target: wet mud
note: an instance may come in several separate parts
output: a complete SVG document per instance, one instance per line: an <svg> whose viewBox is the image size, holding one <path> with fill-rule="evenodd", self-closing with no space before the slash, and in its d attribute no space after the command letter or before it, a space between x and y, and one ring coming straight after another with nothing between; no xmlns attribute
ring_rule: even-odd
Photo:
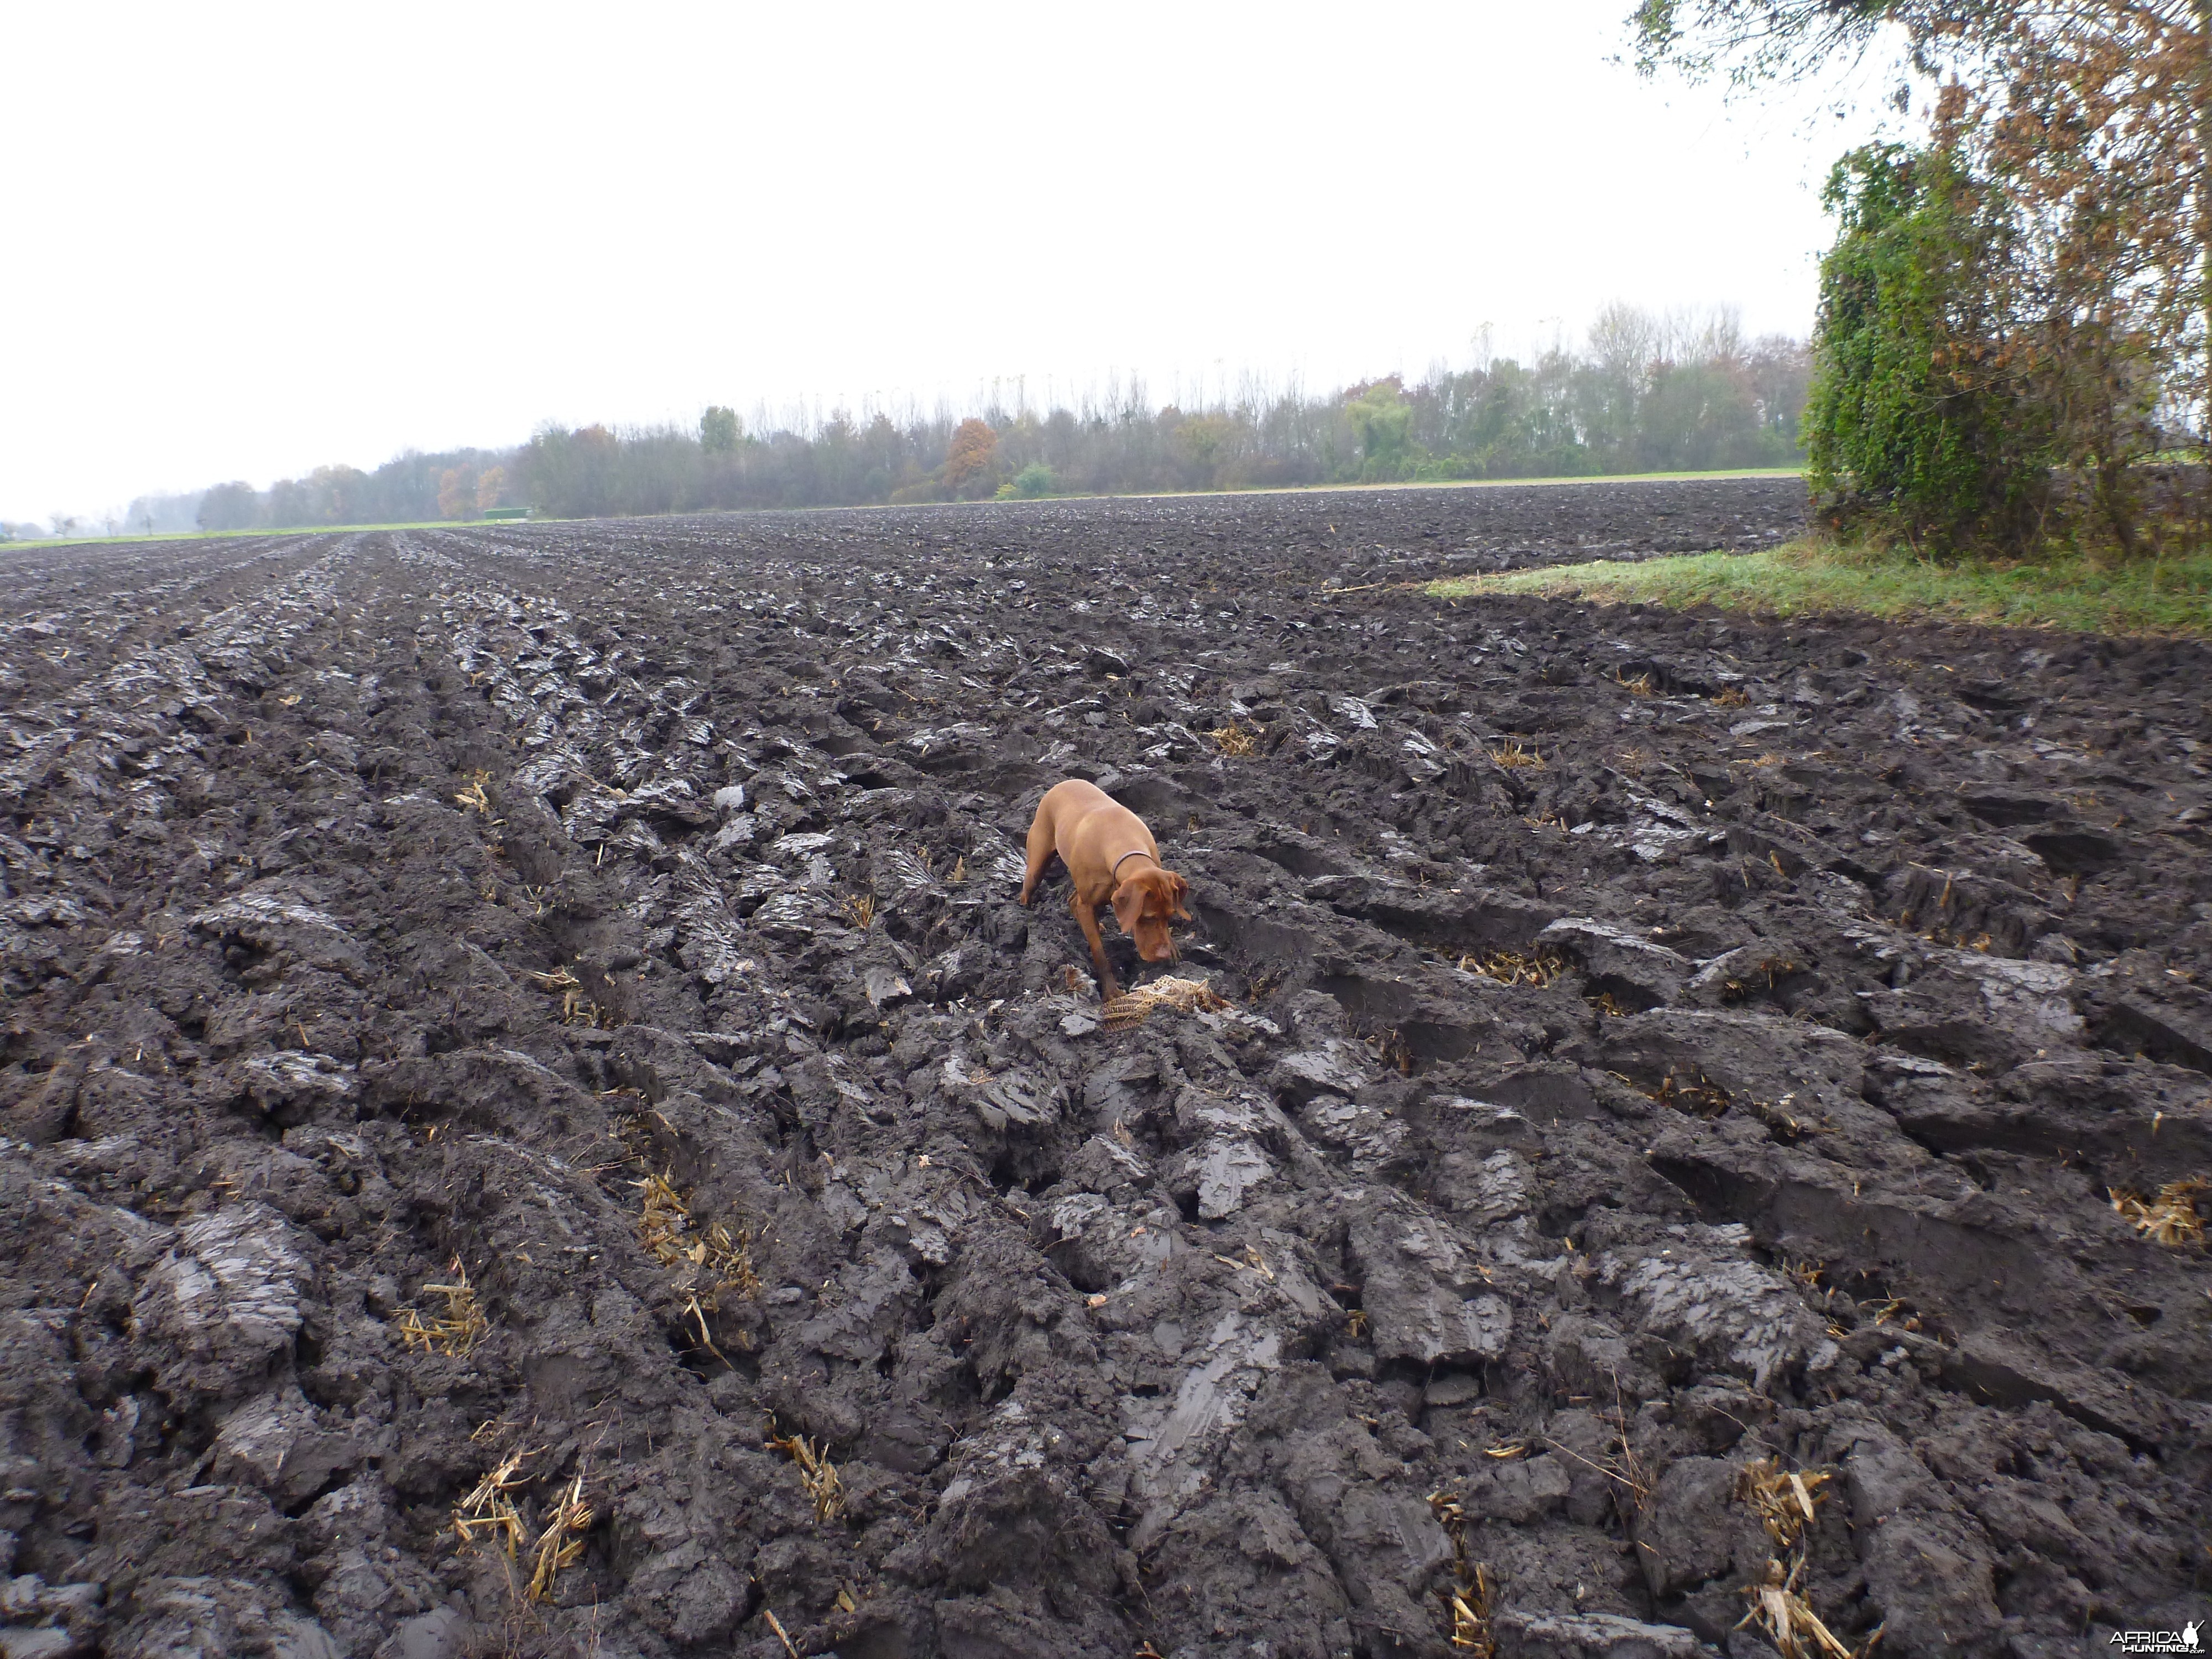
<svg viewBox="0 0 2212 1659"><path fill-rule="evenodd" d="M1799 1613L1886 1656L2102 1653L2110 1630L2205 1618L2212 1312L2196 1181L2212 1175L2212 803L2205 650L2194 646L1424 598L1419 580L1474 568L1779 540L1802 518L1795 483L1761 481L957 507L258 539L9 554L0 620L0 1653L54 1656L841 1655L848 1659L1774 1653ZM1108 1018L1058 871L1024 909L1019 847L1039 793L1086 776L1144 815L1192 896L1180 962L1147 966L1108 927L1124 981L1207 985Z"/></svg>

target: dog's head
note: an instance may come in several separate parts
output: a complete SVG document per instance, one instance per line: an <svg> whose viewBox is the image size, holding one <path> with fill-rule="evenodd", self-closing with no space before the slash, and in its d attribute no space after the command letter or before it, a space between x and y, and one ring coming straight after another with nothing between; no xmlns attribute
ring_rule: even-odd
<svg viewBox="0 0 2212 1659"><path fill-rule="evenodd" d="M1140 957L1149 963L1171 960L1176 953L1169 929L1170 921L1189 921L1192 918L1183 905L1188 885L1182 877L1158 867L1147 867L1133 873L1114 893L1111 905L1122 931L1136 940Z"/></svg>

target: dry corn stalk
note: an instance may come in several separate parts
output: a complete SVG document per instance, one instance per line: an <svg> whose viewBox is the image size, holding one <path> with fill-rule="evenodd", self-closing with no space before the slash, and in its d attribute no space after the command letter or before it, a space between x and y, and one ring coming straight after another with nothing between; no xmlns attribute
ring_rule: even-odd
<svg viewBox="0 0 2212 1659"><path fill-rule="evenodd" d="M1779 1560L1769 1560L1765 1583L1747 1589L1753 1605L1737 1628L1757 1623L1784 1659L1856 1659L1872 1649L1881 1632L1877 1631L1858 1654L1836 1637L1796 1591L1804 1565L1801 1558L1786 1572Z"/></svg>
<svg viewBox="0 0 2212 1659"><path fill-rule="evenodd" d="M516 1474L526 1454L518 1451L508 1454L495 1469L486 1474L455 1510L453 1522L457 1537L463 1545L473 1544L480 1534L491 1535L498 1540L511 1560L524 1540L525 1529L519 1512L507 1494L527 1483Z"/></svg>
<svg viewBox="0 0 2212 1659"><path fill-rule="evenodd" d="M442 1296L447 1304L444 1312L426 1322L417 1309L411 1306L400 1310L393 1322L408 1350L428 1352L434 1351L449 1357L465 1357L489 1332L489 1324L458 1255L448 1266L455 1283L424 1285L424 1294Z"/></svg>
<svg viewBox="0 0 2212 1659"><path fill-rule="evenodd" d="M664 1265L673 1265L684 1255L684 1240L690 1227L688 1206L666 1176L650 1173L637 1184L642 1194L639 1237L646 1249Z"/></svg>
<svg viewBox="0 0 2212 1659"><path fill-rule="evenodd" d="M583 1535L591 1527L594 1513L583 1498L584 1476L579 1472L555 1504L536 1540L534 1570L525 1595L529 1601L538 1601L551 1591L558 1573L580 1558L585 1547Z"/></svg>
<svg viewBox="0 0 2212 1659"><path fill-rule="evenodd" d="M1493 1595L1485 1564L1471 1562L1467 1553L1465 1509L1457 1495L1439 1491L1427 1498L1432 1513L1445 1530L1453 1545L1455 1583L1437 1589L1451 1626L1449 1644L1456 1651L1476 1656L1476 1659L1495 1659L1497 1650L1492 1626Z"/></svg>
<svg viewBox="0 0 2212 1659"><path fill-rule="evenodd" d="M1691 1114L1705 1116L1718 1115L1728 1109L1731 1098L1727 1090L1699 1073L1694 1082L1686 1081L1670 1070L1650 1097L1659 1103Z"/></svg>
<svg viewBox="0 0 2212 1659"><path fill-rule="evenodd" d="M2170 1182L2160 1188L2155 1199L2148 1200L2119 1189L2108 1189L2112 1208L2143 1237L2164 1245L2177 1247L2203 1242L2206 1229L2195 1205L2196 1195L2212 1184L2197 1178Z"/></svg>
<svg viewBox="0 0 2212 1659"><path fill-rule="evenodd" d="M1259 733L1232 721L1205 733L1222 756L1231 757L1249 757L1257 752Z"/></svg>
<svg viewBox="0 0 2212 1659"><path fill-rule="evenodd" d="M526 970L524 976L541 989L562 993L562 1018L565 1024L612 1029L613 1017L584 993L581 981L571 969L562 964L548 972Z"/></svg>
<svg viewBox="0 0 2212 1659"><path fill-rule="evenodd" d="M843 915L859 931L866 933L872 927L876 914L876 901L872 894L856 894L847 896L842 907Z"/></svg>
<svg viewBox="0 0 2212 1659"><path fill-rule="evenodd" d="M1543 769L1547 765L1540 752L1533 748L1524 748L1517 739L1509 739L1503 746L1488 750L1487 753L1492 761L1502 769Z"/></svg>
<svg viewBox="0 0 2212 1659"><path fill-rule="evenodd" d="M1463 955L1457 964L1462 971L1474 972L1507 985L1549 986L1566 970L1567 963L1563 956L1547 951L1526 953L1500 949L1479 957L1471 953Z"/></svg>
<svg viewBox="0 0 2212 1659"><path fill-rule="evenodd" d="M639 1228L641 1243L660 1264L676 1271L676 1288L695 1314L718 1311L720 1294L734 1290L743 1298L756 1295L762 1287L750 1255L750 1232L741 1226L735 1232L720 1221L698 1230L685 1200L666 1176L650 1173L638 1184L643 1194Z"/></svg>
<svg viewBox="0 0 2212 1659"><path fill-rule="evenodd" d="M489 798L486 787L490 777L489 771L479 771L472 775L471 781L453 797L457 803L477 811L482 817L489 817L492 811L492 805Z"/></svg>
<svg viewBox="0 0 2212 1659"><path fill-rule="evenodd" d="M1478 1563L1474 1568L1472 1583L1459 1585L1441 1592L1452 1620L1450 1644L1454 1650L1478 1656L1476 1659L1493 1659L1497 1650L1491 1624L1492 1595L1485 1565Z"/></svg>
<svg viewBox="0 0 2212 1659"><path fill-rule="evenodd" d="M611 1030L617 1022L611 1012L584 994L580 988L569 988L563 994L562 1016L565 1024Z"/></svg>
<svg viewBox="0 0 2212 1659"><path fill-rule="evenodd" d="M1866 1304L1862 1310L1875 1327L1893 1324L1907 1332L1918 1333L1921 1329L1921 1322L1917 1316L1909 1313L1901 1298L1891 1297L1880 1302Z"/></svg>
<svg viewBox="0 0 2212 1659"><path fill-rule="evenodd" d="M784 1453L800 1471L800 1484L812 1503L817 1520L825 1522L836 1519L843 1512L844 1500L841 1480L825 1449L817 1448L804 1436L775 1436L772 1421L768 1445Z"/></svg>
<svg viewBox="0 0 2212 1659"><path fill-rule="evenodd" d="M1793 1547L1816 1517L1816 1507L1825 1496L1822 1489L1832 1477L1827 1473L1804 1474L1782 1470L1778 1458L1770 1456L1748 1464L1739 1474L1735 1495L1759 1516L1775 1544L1784 1550Z"/></svg>
<svg viewBox="0 0 2212 1659"><path fill-rule="evenodd" d="M1102 1011L1102 1025L1110 1032L1131 1029L1146 1022L1156 1010L1164 1006L1181 1012L1224 1010L1233 1006L1204 980L1169 977L1125 992Z"/></svg>
<svg viewBox="0 0 2212 1659"><path fill-rule="evenodd" d="M727 1224L719 1222L710 1224L695 1249L693 1261L709 1269L717 1297L723 1291L734 1291L742 1297L750 1298L760 1293L762 1285L750 1255L750 1232L742 1225L733 1231Z"/></svg>

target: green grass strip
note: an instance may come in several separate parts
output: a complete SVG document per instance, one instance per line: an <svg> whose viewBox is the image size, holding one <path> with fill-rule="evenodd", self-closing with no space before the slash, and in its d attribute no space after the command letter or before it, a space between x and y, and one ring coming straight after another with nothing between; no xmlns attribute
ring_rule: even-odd
<svg viewBox="0 0 2212 1659"><path fill-rule="evenodd" d="M2014 563L1929 561L1905 551L1808 540L1750 554L1713 552L1629 562L1601 562L1439 580L1425 591L1449 599L1504 593L1574 598L1609 604L1648 603L1677 609L1702 604L1784 617L1829 612L2125 635L2212 637L2212 549L2155 561L2106 563L2070 555Z"/></svg>

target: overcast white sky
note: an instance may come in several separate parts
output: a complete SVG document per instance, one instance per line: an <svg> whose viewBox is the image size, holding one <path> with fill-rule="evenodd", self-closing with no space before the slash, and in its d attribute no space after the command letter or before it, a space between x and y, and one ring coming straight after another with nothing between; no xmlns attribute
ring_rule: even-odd
<svg viewBox="0 0 2212 1659"><path fill-rule="evenodd" d="M1826 224L1816 198L1829 163L1863 132L1795 99L1727 106L1717 90L1640 81L1625 64L1626 0L1411 0L1390 8L1289 3L843 5L299 4L0 7L0 60L10 65L0 167L0 519L109 513L138 493L243 477L259 486L337 460L371 468L402 448L517 442L541 422L695 420L702 404L974 403L982 383L1026 375L1030 397L1139 372L1158 399L1248 370L1317 386L1467 356L1486 321L1502 350L1560 329L1577 337L1603 302L1738 307L1750 331L1807 331Z"/></svg>

